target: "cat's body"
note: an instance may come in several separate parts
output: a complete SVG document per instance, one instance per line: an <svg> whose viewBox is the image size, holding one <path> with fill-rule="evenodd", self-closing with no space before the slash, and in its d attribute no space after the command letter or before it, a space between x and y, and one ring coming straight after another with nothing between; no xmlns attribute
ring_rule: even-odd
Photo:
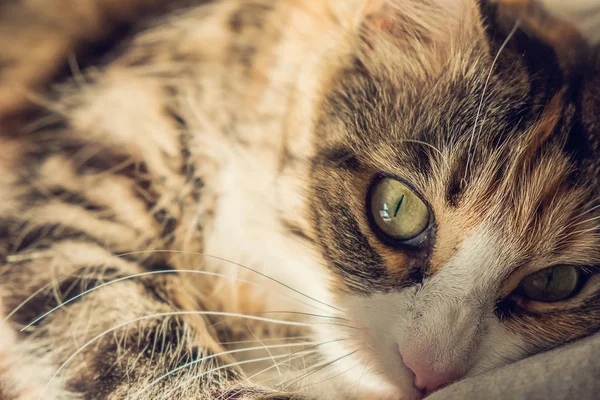
<svg viewBox="0 0 600 400"><path fill-rule="evenodd" d="M500 57L507 31L498 43L487 39L476 5L398 4L398 9L372 0L361 5L291 0L221 1L182 8L151 23L100 65L73 77L47 105L54 114L25 126L20 135L3 137L0 159L1 280L0 306L7 320L0 323L0 399L53 398L286 398L415 398L459 377L478 374L599 329L595 274L587 278L580 295L588 299L532 304L511 297L524 276L555 264L576 264L590 274L600 262L598 238L598 166L592 161L598 149L595 114L598 86L594 82L572 89L571 75L558 80L511 48ZM431 213L426 234L411 244L391 242L379 231L367 210L382 175L402 179L423 199ZM82 292L82 296L37 321L37 317ZM557 50L557 65L571 71Z"/></svg>

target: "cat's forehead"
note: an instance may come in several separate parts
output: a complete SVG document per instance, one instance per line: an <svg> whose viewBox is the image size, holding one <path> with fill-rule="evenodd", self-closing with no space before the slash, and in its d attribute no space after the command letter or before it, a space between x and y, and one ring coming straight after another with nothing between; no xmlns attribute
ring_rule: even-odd
<svg viewBox="0 0 600 400"><path fill-rule="evenodd" d="M451 18L435 7L425 8L427 16L449 18L448 27L441 30L429 25L421 26L409 9L393 8L373 17L375 28L369 25L344 66L338 70L329 91L328 104L348 128L342 131L343 140L352 142L352 146L359 149L365 135L369 138L368 152L372 152L377 141L389 149L390 141L408 138L452 147L478 135L478 140L470 146L493 147L523 134L546 114L551 99L557 95L565 97L552 111L560 117L562 125L552 133L569 141L573 135L568 125L576 128L582 118L574 108L581 108L581 86L599 87L588 66L580 66L583 52L575 34L563 35L565 41L544 34L527 13L527 25L507 12L511 6L498 8L492 3L482 2L480 10L466 2L455 2L460 12ZM565 27L552 22L542 13L545 28L557 26L562 33ZM564 51L569 46L578 51ZM590 147L578 142L579 147Z"/></svg>
<svg viewBox="0 0 600 400"><path fill-rule="evenodd" d="M477 89L477 83L448 82L425 88L421 97L414 100L412 109L405 105L396 118L388 114L381 117L377 129L384 129L374 134L371 148L354 146L359 149L359 156L372 171L383 171L408 182L428 201L437 219L438 227L453 226L445 231L449 241L455 241L484 224L506 239L504 248L510 243L526 258L540 249L554 255L578 247L580 241L591 245L588 250L598 246L594 243L595 232L588 231L589 236L574 234L581 231L581 216L596 205L599 186L595 173L593 152L585 153L589 147L580 131L575 131L577 112L569 111L574 105L564 103L559 97L533 112L529 111L531 104L522 100L521 88L515 85L512 92L506 90L506 81L493 77ZM585 252L584 258L598 257L598 250ZM364 138L374 133L364 131L358 135Z"/></svg>

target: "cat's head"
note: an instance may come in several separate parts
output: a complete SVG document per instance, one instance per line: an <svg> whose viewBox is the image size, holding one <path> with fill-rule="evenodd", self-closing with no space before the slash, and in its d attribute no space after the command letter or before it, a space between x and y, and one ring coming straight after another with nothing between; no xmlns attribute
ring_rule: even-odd
<svg viewBox="0 0 600 400"><path fill-rule="evenodd" d="M510 12L524 2L510 2L512 7L458 0L395 1L362 1L351 48L329 76L316 124L319 149L312 168L312 202L315 230L331 276L334 302L358 329L329 329L325 335L351 337L338 346L336 355L354 353L341 363L344 370L358 363L373 371L361 380L361 387L380 388L382 380L392 384L390 392L413 399L462 377L477 374L600 330L600 186L599 131L600 80L585 43L574 30L537 11L515 19ZM358 381L365 368L355 368L347 375Z"/></svg>

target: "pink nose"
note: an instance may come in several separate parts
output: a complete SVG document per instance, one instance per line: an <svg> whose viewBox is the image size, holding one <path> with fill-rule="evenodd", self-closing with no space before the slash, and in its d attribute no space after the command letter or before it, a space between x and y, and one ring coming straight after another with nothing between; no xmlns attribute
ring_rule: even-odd
<svg viewBox="0 0 600 400"><path fill-rule="evenodd" d="M449 372L439 373L433 372L432 368L425 363L416 361L413 357L403 357L404 364L415 374L414 384L417 388L429 393L454 381L460 377L460 374L453 372Z"/></svg>

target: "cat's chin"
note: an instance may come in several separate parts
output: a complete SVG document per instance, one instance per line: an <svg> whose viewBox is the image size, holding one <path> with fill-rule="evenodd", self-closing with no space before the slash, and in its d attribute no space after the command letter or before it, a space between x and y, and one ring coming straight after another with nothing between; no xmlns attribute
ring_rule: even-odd
<svg viewBox="0 0 600 400"><path fill-rule="evenodd" d="M415 390L411 391L406 391L402 393L395 391L372 391L366 390L361 392L358 396L358 400L419 400L423 398L423 394Z"/></svg>
<svg viewBox="0 0 600 400"><path fill-rule="evenodd" d="M364 387L357 396L358 400L420 400L425 397L425 393L415 387L411 384L406 384L402 378L397 382L393 384L386 380L384 381L380 378L376 378L379 384L372 382L368 387Z"/></svg>

